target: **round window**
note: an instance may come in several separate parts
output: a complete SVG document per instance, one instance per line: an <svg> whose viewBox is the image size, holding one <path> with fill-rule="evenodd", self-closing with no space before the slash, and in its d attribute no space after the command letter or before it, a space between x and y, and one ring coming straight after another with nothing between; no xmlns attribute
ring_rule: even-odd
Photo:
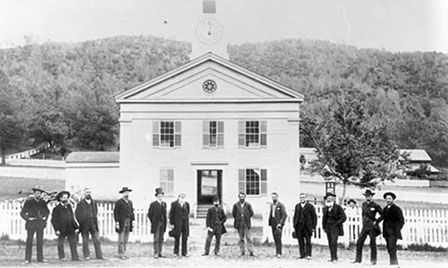
<svg viewBox="0 0 448 268"><path fill-rule="evenodd" d="M209 80L204 81L203 86L203 90L207 93L211 93L215 92L217 88L217 84L216 83L214 80L209 79Z"/></svg>

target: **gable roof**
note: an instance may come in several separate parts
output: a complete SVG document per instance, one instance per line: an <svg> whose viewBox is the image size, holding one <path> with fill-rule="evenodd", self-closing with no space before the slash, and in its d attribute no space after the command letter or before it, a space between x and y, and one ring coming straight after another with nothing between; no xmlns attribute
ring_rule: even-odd
<svg viewBox="0 0 448 268"><path fill-rule="evenodd" d="M237 65L229 61L210 52L209 52L191 61L186 64L164 74L133 88L120 93L115 96L116 102L124 102L131 97L151 87L168 80L176 76L194 68L202 64L210 61L229 69L234 72L235 72L255 81L280 92L286 95L290 98L301 103L305 97L303 95L277 82L271 80Z"/></svg>
<svg viewBox="0 0 448 268"><path fill-rule="evenodd" d="M68 155L65 161L67 163L118 163L119 161L119 152L98 152L94 151L96 152L73 152Z"/></svg>
<svg viewBox="0 0 448 268"><path fill-rule="evenodd" d="M408 156L408 160L410 161L427 162L431 162L432 160L425 150L421 149L401 149L399 153L400 153L401 156L404 153L410 154Z"/></svg>

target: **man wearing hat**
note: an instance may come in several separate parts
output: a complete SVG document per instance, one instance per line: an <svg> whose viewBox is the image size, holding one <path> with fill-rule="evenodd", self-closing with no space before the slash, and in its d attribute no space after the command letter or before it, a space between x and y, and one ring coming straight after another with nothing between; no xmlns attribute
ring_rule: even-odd
<svg viewBox="0 0 448 268"><path fill-rule="evenodd" d="M304 258L311 259L311 254L312 250L311 243L311 238L312 234L316 227L317 223L317 217L314 206L306 200L306 194L302 192L299 196L300 199L300 203L296 204L294 213L293 222L294 229L299 243L299 247L300 257L302 259Z"/></svg>
<svg viewBox="0 0 448 268"><path fill-rule="evenodd" d="M58 237L58 243L57 248L58 252L58 256L60 260L65 260L64 243L66 237L70 247L72 261L78 261L79 259L77 249L77 240L76 231L79 227L75 220L73 210L71 204L69 204L69 200L70 194L68 191L62 191L56 196L56 200L59 201L58 205L53 209L51 222L54 228L55 232Z"/></svg>
<svg viewBox="0 0 448 268"><path fill-rule="evenodd" d="M95 253L97 259L103 259L103 258L99 236L98 217L97 219L98 209L97 202L92 199L92 191L88 188L84 188L84 198L79 201L76 207L75 214L77 220L80 226L79 230L82 234L82 246L84 258L88 261L90 259L89 240L89 234L91 235L93 242Z"/></svg>
<svg viewBox="0 0 448 268"><path fill-rule="evenodd" d="M174 225L174 229L170 232L170 236L173 236L175 238L174 249L174 254L178 256L179 254L180 238L182 235L182 256L187 256L187 241L189 234L189 220L190 208L189 203L185 201L186 195L187 194L181 193L176 201L172 202L171 205L169 215L170 224Z"/></svg>
<svg viewBox="0 0 448 268"><path fill-rule="evenodd" d="M362 254L363 246L367 236L369 236L371 253L370 256L371 264L376 266L377 260L377 253L376 238L379 234L379 228L377 220L377 215L381 216L383 212L380 206L372 200L375 194L371 189L366 189L363 194L366 200L362 205L362 218L363 226L360 234L358 239L356 243L356 258L353 263L362 263Z"/></svg>
<svg viewBox="0 0 448 268"><path fill-rule="evenodd" d="M148 213L148 217L151 223L151 233L154 234L154 239L153 243L154 249L154 258L165 257L160 253L162 253L162 249L164 238L164 234L166 230L167 220L167 206L163 199L164 193L162 188L156 188L155 197L156 195L157 200L151 203L149 207Z"/></svg>
<svg viewBox="0 0 448 268"><path fill-rule="evenodd" d="M343 224L346 220L346 215L342 207L335 203L335 199L336 195L330 192L329 192L324 196L325 202L325 206L323 210L323 214L322 225L325 232L326 232L330 250L331 258L329 261L336 263L338 259L337 254L337 243L338 237L344 235Z"/></svg>
<svg viewBox="0 0 448 268"><path fill-rule="evenodd" d="M403 214L401 208L397 206L394 202L396 198L395 194L391 192L386 192L383 196L387 203L383 210L382 216L378 219L378 223L384 220L383 225L383 236L386 240L387 250L390 257L390 265L398 265L397 254L397 250L396 246L397 244L397 240L402 238L401 230L404 225L404 219Z"/></svg>
<svg viewBox="0 0 448 268"><path fill-rule="evenodd" d="M34 194L33 198L28 199L24 204L20 214L22 218L26 221L25 228L27 230L27 234L25 256L25 263L31 263L33 237L36 233L37 255L37 262L44 262L43 251L43 231L46 226L46 222L49 214L49 210L46 203L43 199L43 193L45 192L41 186L36 186L32 189Z"/></svg>
<svg viewBox="0 0 448 268"><path fill-rule="evenodd" d="M115 228L118 235L118 252L119 258L123 260L127 258L126 253L128 240L129 238L129 233L132 232L133 226L133 222L135 219L134 215L134 211L132 202L129 198L129 195L132 190L127 187L123 187L119 192L122 196L115 204L114 208L114 212Z"/></svg>
<svg viewBox="0 0 448 268"><path fill-rule="evenodd" d="M208 209L206 218L207 236L203 256L209 255L211 243L214 235L215 237L215 245L214 254L217 255L219 254L220 246L220 240L222 234L226 233L226 229L224 224L227 219L224 211L220 205L220 201L218 196L214 196L213 201L213 206Z"/></svg>

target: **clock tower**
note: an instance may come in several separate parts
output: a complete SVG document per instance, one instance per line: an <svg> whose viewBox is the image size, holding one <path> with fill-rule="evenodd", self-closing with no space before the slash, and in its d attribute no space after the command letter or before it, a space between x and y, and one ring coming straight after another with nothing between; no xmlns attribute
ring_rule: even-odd
<svg viewBox="0 0 448 268"><path fill-rule="evenodd" d="M225 40L225 30L223 26L219 21L219 17L216 11L216 0L202 0L202 13L199 20L193 28L193 33L194 37L192 41L192 52L190 58L193 59L203 55L209 52L211 52L223 58L228 59L229 57L227 51L227 43Z"/></svg>

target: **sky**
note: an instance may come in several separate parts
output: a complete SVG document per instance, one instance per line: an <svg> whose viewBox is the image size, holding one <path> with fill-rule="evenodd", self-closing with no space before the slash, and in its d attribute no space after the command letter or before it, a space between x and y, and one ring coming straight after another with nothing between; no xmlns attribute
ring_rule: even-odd
<svg viewBox="0 0 448 268"><path fill-rule="evenodd" d="M362 48L377 48L392 51L436 51L448 53L448 1L444 0L217 0L216 19L223 25L224 33L223 42L235 44L292 38L327 40L332 42L352 45ZM195 41L194 32L198 23L202 18L202 0L0 0L0 48L22 45L28 40L39 43L49 41L75 42L119 35L150 35L188 41Z"/></svg>

